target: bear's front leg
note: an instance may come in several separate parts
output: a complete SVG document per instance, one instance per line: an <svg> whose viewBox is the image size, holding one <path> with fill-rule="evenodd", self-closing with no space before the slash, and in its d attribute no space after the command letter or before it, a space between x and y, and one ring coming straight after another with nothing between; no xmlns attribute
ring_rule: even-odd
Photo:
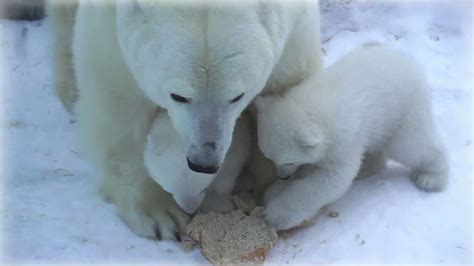
<svg viewBox="0 0 474 266"><path fill-rule="evenodd" d="M269 224L273 226L278 230L284 230L294 228L311 219L317 214L320 208L338 199L347 191L356 175L360 166L361 160L361 152L351 150L350 154L341 154L340 158L331 158L319 163L318 165L302 166L291 180L280 180L271 185L265 193L265 218Z"/></svg>
<svg viewBox="0 0 474 266"><path fill-rule="evenodd" d="M147 238L180 240L180 236L184 231L189 219L177 204L169 193L163 190L161 186L155 182L149 175L144 165L143 159L138 155L139 149L133 145L128 146L125 140L120 148L116 146L117 150L110 150L109 156L105 157L103 161L99 163L103 177L102 191L109 201L115 204L119 215L136 234ZM121 148L129 146L127 150L122 150Z"/></svg>
<svg viewBox="0 0 474 266"><path fill-rule="evenodd" d="M79 118L77 124L77 131L81 147L95 165L102 178L101 190L107 200L116 205L118 214L136 234L145 237L159 239L173 239L180 240L180 234L184 229L189 219L176 203L170 194L163 190L161 186L152 180L146 168L143 157L146 138L156 108L145 99L111 92L102 87L84 86L81 91L81 96L77 106L77 113ZM187 167L184 161L182 167Z"/></svg>

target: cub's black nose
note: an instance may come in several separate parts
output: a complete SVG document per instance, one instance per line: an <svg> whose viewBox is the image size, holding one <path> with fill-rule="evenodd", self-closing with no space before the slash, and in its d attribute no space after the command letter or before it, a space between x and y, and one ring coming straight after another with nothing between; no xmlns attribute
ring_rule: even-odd
<svg viewBox="0 0 474 266"><path fill-rule="evenodd" d="M193 171L195 172L209 174L214 174L218 171L219 167L208 166L204 166L197 164L194 163L187 158L188 167Z"/></svg>

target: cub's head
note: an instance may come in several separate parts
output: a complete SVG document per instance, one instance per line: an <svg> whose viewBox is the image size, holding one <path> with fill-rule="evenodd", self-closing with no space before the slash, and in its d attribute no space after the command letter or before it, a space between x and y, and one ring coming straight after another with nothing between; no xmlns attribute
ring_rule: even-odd
<svg viewBox="0 0 474 266"><path fill-rule="evenodd" d="M119 43L126 62L139 86L150 100L166 109L186 151L188 165L192 171L211 174L216 173L224 158L232 139L232 133L236 120L249 103L263 88L271 72L274 62L273 42L258 13L257 3L241 4L235 5L214 3L194 4L190 3L136 0L117 5L117 24Z"/></svg>
<svg viewBox="0 0 474 266"><path fill-rule="evenodd" d="M297 101L285 96L260 96L256 98L256 104L258 111L258 144L264 155L275 163L279 177L286 178L293 174L300 166L307 164L313 164L318 161L324 156L326 143L321 127L313 122Z"/></svg>

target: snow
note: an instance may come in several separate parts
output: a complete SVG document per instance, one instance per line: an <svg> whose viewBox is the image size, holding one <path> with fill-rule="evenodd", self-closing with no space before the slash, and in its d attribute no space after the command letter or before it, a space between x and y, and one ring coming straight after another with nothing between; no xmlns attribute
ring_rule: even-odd
<svg viewBox="0 0 474 266"><path fill-rule="evenodd" d="M438 129L449 152L451 167L451 176L449 188L443 193L427 193L417 190L407 178L408 172L398 164L391 164L388 170L381 175L355 181L353 186L343 198L328 206L311 226L283 234L267 258L266 264L303 263L307 264L324 263L338 264L347 263L472 263L472 87L473 83L472 48L472 2L387 2L357 1L322 2L322 17L325 64L330 64L359 45L368 41L376 41L393 45L413 55L424 65L432 91L434 114ZM138 237L118 218L112 205L104 203L96 193L93 168L74 149L72 132L74 125L54 95L51 83L51 58L49 29L46 20L37 22L19 22L0 20L1 134L1 198L0 215L2 239L0 264L13 263L148 263L197 264L208 263L197 250L186 254L177 244L168 241L158 242ZM339 217L331 217L328 212L337 212Z"/></svg>

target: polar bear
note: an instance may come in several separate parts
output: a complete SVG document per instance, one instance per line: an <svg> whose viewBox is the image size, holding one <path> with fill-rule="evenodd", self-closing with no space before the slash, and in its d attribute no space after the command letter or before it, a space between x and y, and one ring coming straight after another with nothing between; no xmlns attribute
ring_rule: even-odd
<svg viewBox="0 0 474 266"><path fill-rule="evenodd" d="M162 110L158 112L151 126L150 134L148 134L144 157L146 166L152 178L168 192L172 194L174 199L183 210L189 214L194 214L203 202L202 211L216 210L222 212L227 212L233 210L233 204L231 200L230 201L235 182L248 158L250 147L250 142L249 119L245 111L237 121L233 134L232 142L222 165L216 174L205 174L192 171L186 167L182 167L182 163L186 160L186 154L175 129L166 111Z"/></svg>
<svg viewBox="0 0 474 266"><path fill-rule="evenodd" d="M148 132L157 108L166 109L187 155L183 166L200 173L215 174L219 169L230 145L235 122L243 110L247 108L256 95L282 91L298 83L320 69L319 3L310 0L293 3L286 1L247 1L240 3L233 1L149 1L143 0L117 1L70 1L50 1L48 8L53 34L54 75L57 93L67 108L75 114L78 145L99 171L105 197L115 204L120 217L139 235L152 238L174 238L174 232L187 222L188 217L179 207L170 194L151 178L145 165L143 155Z"/></svg>
<svg viewBox="0 0 474 266"><path fill-rule="evenodd" d="M259 96L256 101L258 111L258 143L264 155L275 163L280 177L285 178L274 183L265 193L265 210L266 220L280 230L292 228L315 216L321 207L341 197L348 189L359 170L363 159L367 169L374 165L379 169L383 168L386 158L393 159L411 169L411 179L418 188L427 191L436 191L444 189L448 179L448 163L443 147L435 130L427 87L421 69L410 57L393 49L382 46L373 46L360 48L339 60L334 65L310 78L281 96Z"/></svg>

